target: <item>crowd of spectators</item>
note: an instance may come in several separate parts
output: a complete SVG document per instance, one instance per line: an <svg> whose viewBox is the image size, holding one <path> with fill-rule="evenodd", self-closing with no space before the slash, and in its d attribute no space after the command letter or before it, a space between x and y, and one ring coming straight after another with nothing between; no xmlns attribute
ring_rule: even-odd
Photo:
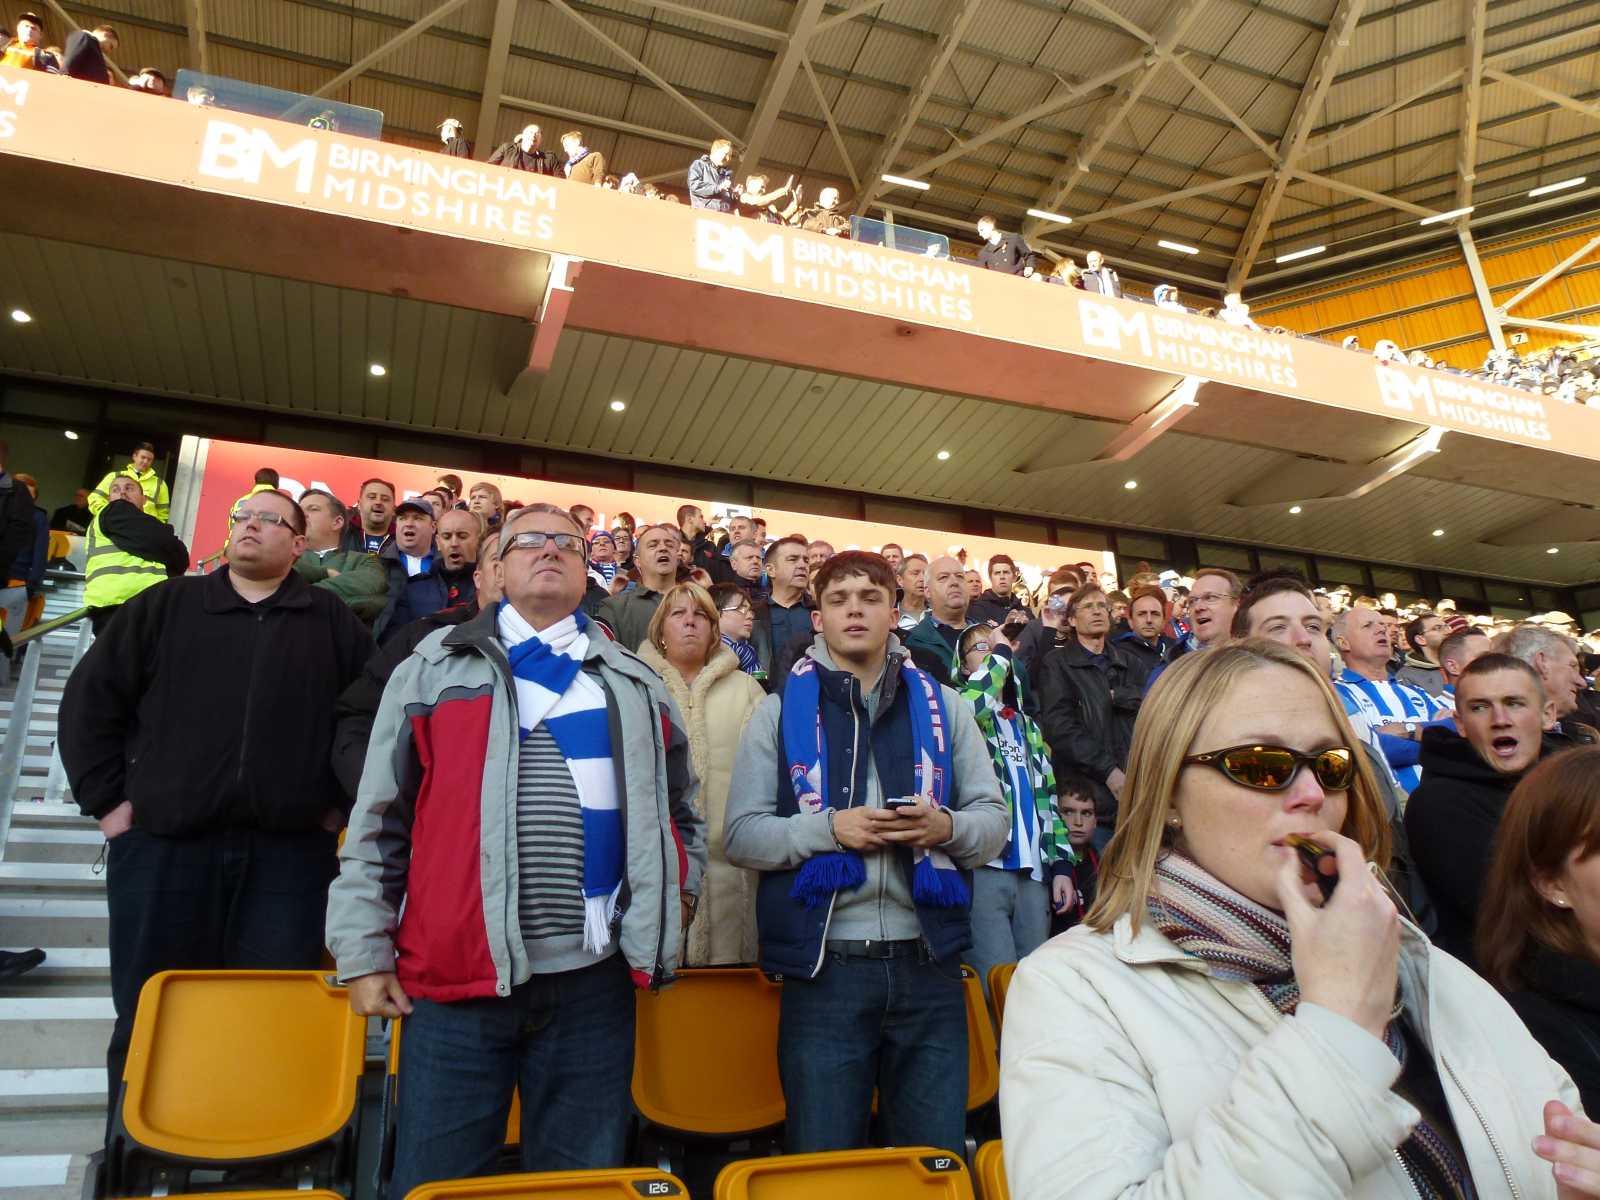
<svg viewBox="0 0 1600 1200"><path fill-rule="evenodd" d="M1339 1105L1365 1115L1321 1154L1293 1155L1307 1195L1333 1166L1360 1180L1395 1163L1442 1195L1470 1195L1482 1127L1464 1122L1427 1050L1472 1056L1489 1134L1523 1148L1504 1167L1530 1191L1544 1160L1600 1142L1579 1111L1600 1105L1599 1030L1586 984L1600 977L1600 892L1592 873L1600 741L1595 649L1561 612L1515 622L1309 584L1293 572L1113 572L1069 562L1030 584L1014 560L890 544L863 551L687 504L655 522L513 499L449 473L419 496L369 478L347 503L319 488L291 498L267 466L232 509L216 569L172 579L163 491L143 447L84 498L93 535L140 586L100 607L96 641L67 684L59 744L77 802L107 836L115 1024L107 1065L118 1080L140 986L165 966L308 967L330 946L358 1013L407 1018L394 1190L487 1169L498 1152L513 1084L541 1078L544 1099L524 1097L524 1166L620 1164L626 1146L633 987L666 985L679 967L754 963L785 980L778 1054L791 1152L885 1143L964 1147L966 1018L955 971L1024 961L1008 997L1000 1106L1014 1188L1047 1195L1046 1128L1082 1163L1126 1181L1177 1171L1186 1195L1270 1191L1225 1114L1292 1147ZM1341 1065L1306 1093L1246 1104L1227 1085L1255 1067L1285 1073L1312 1045ZM1241 1033L1225 1016L1250 984L1291 1034ZM1209 1045L1204 1077L1152 1058L1181 1025ZM1198 1118L1229 1151L1192 1180L1181 1148ZM0 469L0 513L31 532L43 517ZM1141 1131L1142 1153L1108 1155L1102 1131L1118 1121ZM1280 849L1288 833L1312 839L1315 867Z"/></svg>

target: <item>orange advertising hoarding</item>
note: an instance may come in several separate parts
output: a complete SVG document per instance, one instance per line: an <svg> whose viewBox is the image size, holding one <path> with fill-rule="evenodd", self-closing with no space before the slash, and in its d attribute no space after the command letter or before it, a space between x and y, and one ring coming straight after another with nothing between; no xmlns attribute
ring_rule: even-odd
<svg viewBox="0 0 1600 1200"><path fill-rule="evenodd" d="M1600 413L1529 393L1435 371L1386 366L1322 342L1232 328L1215 320L982 271L963 264L771 226L418 150L31 72L0 69L0 153L510 247L557 253L632 270L829 306L878 317L1208 380L1349 410L1600 460Z"/></svg>
<svg viewBox="0 0 1600 1200"><path fill-rule="evenodd" d="M237 500L251 491L256 470L267 466L279 471L282 488L297 499L306 488L321 488L349 503L356 502L362 482L375 477L394 483L401 499L428 491L446 471L460 476L468 488L483 480L497 485L507 501L554 503L566 507L580 503L595 509L597 526L611 529L619 512L629 512L639 524L674 523L679 505L695 504L713 519L729 510L729 504L714 497L660 495L469 471L450 465L411 464L217 440L202 442L204 464L189 542L193 564L219 551L226 537L229 513ZM1032 588L1058 566L1086 561L1105 571L1115 567L1107 555L1076 548L821 516L764 508L738 510L767 520L769 538L796 533L829 542L836 549L878 549L891 542L931 558L964 550L966 563L982 570L992 554L1009 553Z"/></svg>

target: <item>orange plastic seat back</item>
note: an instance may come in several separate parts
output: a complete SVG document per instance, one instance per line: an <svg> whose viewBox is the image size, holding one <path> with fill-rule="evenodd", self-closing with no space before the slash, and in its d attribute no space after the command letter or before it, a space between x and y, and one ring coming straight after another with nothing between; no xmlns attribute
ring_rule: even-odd
<svg viewBox="0 0 1600 1200"><path fill-rule="evenodd" d="M769 1128L784 1121L785 1107L777 1066L777 1042L781 986L770 982L757 968L686 968L674 984L657 992L641 991L637 994L637 1030L632 1095L645 1120L672 1130L710 1136L724 1136Z"/></svg>
<svg viewBox="0 0 1600 1200"><path fill-rule="evenodd" d="M990 968L987 981L990 999L997 1029L1003 1034L1003 1014L1006 995L1018 963L1012 962L999 964Z"/></svg>
<svg viewBox="0 0 1600 1200"><path fill-rule="evenodd" d="M396 1019L391 1022L386 1071L390 1079L391 1099L398 1100L399 1056L403 1019ZM519 1092L513 1091L504 1140L504 1145L511 1147L520 1145L521 1110Z"/></svg>
<svg viewBox="0 0 1600 1200"><path fill-rule="evenodd" d="M999 1076L997 1044L982 986L975 970L964 965L962 971L966 997L969 1055L969 1072L967 1108L969 1112L990 1104L998 1094Z"/></svg>
<svg viewBox="0 0 1600 1200"><path fill-rule="evenodd" d="M927 1147L849 1151L751 1159L730 1164L720 1172L715 1185L715 1200L878 1200L973 1200L972 1181L960 1156Z"/></svg>
<svg viewBox="0 0 1600 1200"><path fill-rule="evenodd" d="M687 1199L688 1191L684 1184L672 1174L649 1168L621 1168L610 1170L516 1174L423 1184L412 1190L405 1200L578 1200L635 1200L652 1197Z"/></svg>
<svg viewBox="0 0 1600 1200"><path fill-rule="evenodd" d="M121 1113L123 1125L134 1141L156 1152L184 1158L222 1161L282 1155L333 1137L348 1123L355 1109L364 1056L365 1019L352 1013L346 992L317 971L169 971L151 977L141 992L128 1056Z"/></svg>
<svg viewBox="0 0 1600 1200"><path fill-rule="evenodd" d="M344 1200L340 1193L333 1191L320 1189L314 1190L298 1190L285 1189L275 1190L231 1191L226 1193L227 1200Z"/></svg>
<svg viewBox="0 0 1600 1200"><path fill-rule="evenodd" d="M980 1146L975 1157L974 1168L981 1200L1009 1200L1008 1187L1005 1174L1002 1141L994 1140Z"/></svg>

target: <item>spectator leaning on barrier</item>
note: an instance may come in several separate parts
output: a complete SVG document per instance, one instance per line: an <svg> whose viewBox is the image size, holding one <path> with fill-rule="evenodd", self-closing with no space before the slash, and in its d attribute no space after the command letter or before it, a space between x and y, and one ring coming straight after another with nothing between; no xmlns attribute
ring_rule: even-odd
<svg viewBox="0 0 1600 1200"><path fill-rule="evenodd" d="M170 580L134 596L95 641L67 682L61 708L59 747L76 803L108 837L107 873L112 991L117 1017L107 1057L110 1105L115 1109L137 998L148 977L167 968L315 969L320 963L326 889L335 872L335 836L346 807L330 765L335 698L356 676L373 647L369 633L339 599L304 582L291 568L303 545L302 512L284 492L262 492L235 513L228 564L213 573ZM112 502L97 520L125 505Z"/></svg>
<svg viewBox="0 0 1600 1200"><path fill-rule="evenodd" d="M789 224L799 209L799 194L794 185L792 174L786 183L771 191L767 191L768 177L760 173L748 176L737 198L740 214L762 222L785 225ZM789 199L787 205L780 209L776 203L787 195Z"/></svg>
<svg viewBox="0 0 1600 1200"><path fill-rule="evenodd" d="M711 143L707 153L694 161L689 167L687 185L692 207L727 213L736 212L735 187L732 170L729 165L734 155L733 143L726 139L717 139Z"/></svg>
<svg viewBox="0 0 1600 1200"><path fill-rule="evenodd" d="M582 131L572 130L561 135L561 145L565 158L562 168L567 178L573 182L598 187L602 185L606 176L606 160L603 154L587 147Z"/></svg>
<svg viewBox="0 0 1600 1200"><path fill-rule="evenodd" d="M363 550L348 550L341 545L347 520L344 507L331 493L321 489L307 489L300 497L299 505L304 516L306 548L295 561L294 569L305 581L335 594L369 627L384 610L388 586L387 575L375 555Z"/></svg>
<svg viewBox="0 0 1600 1200"><path fill-rule="evenodd" d="M129 77L128 86L132 90L159 97L167 97L170 93L170 85L165 75L160 71L151 67L143 67L135 74Z"/></svg>
<svg viewBox="0 0 1600 1200"><path fill-rule="evenodd" d="M1087 291L1119 297L1123 295L1119 274L1112 268L1105 264L1103 254L1098 251L1090 251L1086 257L1086 267L1081 278L1081 286Z"/></svg>
<svg viewBox="0 0 1600 1200"><path fill-rule="evenodd" d="M98 637L126 602L167 579L184 574L189 564L189 551L165 523L143 511L147 500L136 478L124 475L115 477L110 484L110 502L104 505L92 520L85 541L85 580L84 600L92 627Z"/></svg>
<svg viewBox="0 0 1600 1200"><path fill-rule="evenodd" d="M841 196L838 188L830 186L819 190L817 203L800 214L800 225L803 230L828 236L849 238L851 220L839 211Z"/></svg>
<svg viewBox="0 0 1600 1200"><path fill-rule="evenodd" d="M836 555L817 573L817 637L784 686L757 709L741 743L729 802L726 847L730 862L762 872L757 901L761 968L783 976L779 1067L787 1106L786 1141L790 1153L854 1148L866 1144L875 1085L881 1136L888 1145L928 1145L960 1154L964 1142L968 1049L960 962L971 944L971 870L1001 852L1008 819L987 749L969 708L958 694L911 666L893 636L895 578L880 555L856 551Z"/></svg>
<svg viewBox="0 0 1600 1200"><path fill-rule="evenodd" d="M986 214L979 217L976 223L977 233L983 242L976 257L977 264L982 268L1015 275L1022 274L1031 252L1020 233L1006 233L1000 230L996 218Z"/></svg>
<svg viewBox="0 0 1600 1200"><path fill-rule="evenodd" d="M538 125L530 123L521 130L516 137L496 148L488 160L489 165L501 165L511 169L531 172L536 174L558 176L563 173L554 156L542 150L542 131Z"/></svg>
<svg viewBox="0 0 1600 1200"><path fill-rule="evenodd" d="M500 1153L513 1092L521 1088L521 1167L529 1171L613 1167L623 1163L631 1115L636 985L656 987L670 980L706 863L704 824L693 807L697 785L681 718L656 674L597 630L578 610L586 584L585 529L555 505L532 503L511 515L500 534L503 601L462 624L428 635L396 670L384 691L328 912L328 942L356 1013L407 1018L401 1048L397 1151L390 1197L401 1200L421 1183L482 1173Z"/></svg>
<svg viewBox="0 0 1600 1200"><path fill-rule="evenodd" d="M40 16L32 12L24 12L18 16L15 36L8 41L0 52L0 67L54 72L60 70L60 64L44 45L44 22Z"/></svg>
<svg viewBox="0 0 1600 1200"><path fill-rule="evenodd" d="M95 514L108 503L110 482L118 475L127 475L136 479L148 500L144 510L163 523L169 520L170 498L167 484L154 469L156 455L154 447L150 442L142 442L133 449L128 466L107 473L89 494L87 507Z"/></svg>
<svg viewBox="0 0 1600 1200"><path fill-rule="evenodd" d="M63 58L62 73L83 81L109 85L114 82L108 60L118 52L119 36L112 26L101 24L89 31L75 30L68 35Z"/></svg>
<svg viewBox="0 0 1600 1200"><path fill-rule="evenodd" d="M439 127L444 154L454 157L472 158L474 145L464 137L462 121L454 117L443 120Z"/></svg>

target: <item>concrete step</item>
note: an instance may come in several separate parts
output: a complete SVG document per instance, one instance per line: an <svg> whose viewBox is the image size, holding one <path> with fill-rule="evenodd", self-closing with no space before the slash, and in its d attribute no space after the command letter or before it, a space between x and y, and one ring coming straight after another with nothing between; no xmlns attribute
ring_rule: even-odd
<svg viewBox="0 0 1600 1200"><path fill-rule="evenodd" d="M0 1107L22 1107L29 1097L58 1106L76 1103L84 1095L105 1089L104 1075L96 1081L83 1070L103 1063L115 1016L110 996L64 996L44 995L0 998ZM76 1069L77 1074L62 1074Z"/></svg>
<svg viewBox="0 0 1600 1200"><path fill-rule="evenodd" d="M103 895L105 886L103 868L97 868L92 859L86 862L15 862L8 856L0 865L0 899L11 897L42 899L55 897L73 899L94 894Z"/></svg>
<svg viewBox="0 0 1600 1200"><path fill-rule="evenodd" d="M84 1154L28 1154L0 1157L0 1197L33 1200L81 1200L88 1157Z"/></svg>
<svg viewBox="0 0 1600 1200"><path fill-rule="evenodd" d="M93 828L95 823L81 814L75 804L44 802L37 799L24 802L20 800L13 811L13 829L30 827Z"/></svg>
<svg viewBox="0 0 1600 1200"><path fill-rule="evenodd" d="M90 825L84 828L12 828L4 853L4 863L60 863L91 864L97 861L106 843L98 829Z"/></svg>
<svg viewBox="0 0 1600 1200"><path fill-rule="evenodd" d="M103 895L71 898L0 894L0 945L7 948L58 947L65 949L103 948L109 946L109 927L107 906Z"/></svg>

